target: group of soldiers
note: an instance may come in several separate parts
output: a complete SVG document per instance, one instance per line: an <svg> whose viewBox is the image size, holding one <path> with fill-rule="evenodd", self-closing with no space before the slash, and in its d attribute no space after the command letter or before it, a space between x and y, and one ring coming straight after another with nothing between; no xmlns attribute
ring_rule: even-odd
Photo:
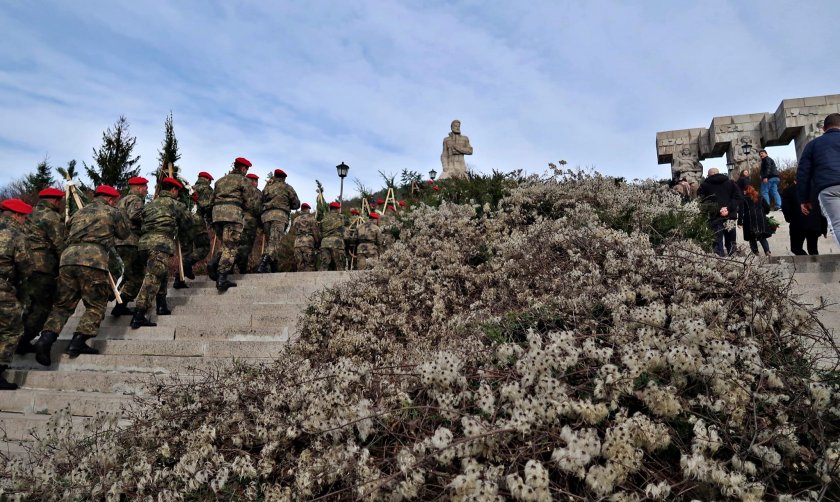
<svg viewBox="0 0 840 502"><path fill-rule="evenodd" d="M367 269L383 247L393 241L395 232L380 229L380 218L397 225L393 212L369 210L366 218L353 208L349 221L341 212L341 205L334 201L319 221L309 204L301 204L284 171L278 168L261 192L257 187L258 177L247 172L252 163L241 157L235 159L232 170L212 186L213 176L202 171L193 187L194 214L179 198L187 192L183 184L172 176L160 179L154 199L147 203L149 181L139 176L128 180L128 193L123 196L114 188L106 185L95 188L92 201L65 219L65 191L53 188L42 190L35 208L16 198L0 202L0 390L12 390L18 387L3 377L13 354L34 353L39 364L51 366L51 348L80 301L86 306L66 352L71 357L99 352L86 343L97 335L109 300L117 298L112 316L131 315L131 329L155 325L147 314L154 303L157 315L171 315L167 300L169 264L176 255L180 259L184 277L194 279L193 265L209 256L212 248L207 226L211 224L219 244L208 264L208 274L221 294L237 284L228 278L235 266L245 274L259 225L266 236L257 272L276 271L282 254L281 242L290 225L294 234L294 255L297 271L328 270ZM175 288L188 287L179 273L173 284ZM122 261L122 274L112 267L116 254ZM122 275L119 290L114 278ZM126 305L134 300L133 310Z"/></svg>

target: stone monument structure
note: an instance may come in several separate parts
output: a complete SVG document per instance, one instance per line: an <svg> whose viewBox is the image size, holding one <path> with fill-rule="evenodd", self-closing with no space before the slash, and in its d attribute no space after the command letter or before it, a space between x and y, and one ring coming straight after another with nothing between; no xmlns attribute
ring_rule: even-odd
<svg viewBox="0 0 840 502"><path fill-rule="evenodd" d="M448 136L443 139L443 148L441 156L442 174L439 179L457 178L466 179L467 176L464 155L473 155L473 149L470 144L467 136L461 134L460 127L460 121L456 119L451 122L451 131Z"/></svg>
<svg viewBox="0 0 840 502"><path fill-rule="evenodd" d="M787 145L794 139L798 159L807 143L821 134L821 122L828 114L840 112L840 94L831 95L783 100L775 112L715 117L708 128L697 128L658 132L656 136L657 159L659 164L671 164L672 180L678 182L684 178L690 183L685 173L702 174L702 166L698 172L699 160L726 156L730 177L745 169L754 169L760 165L759 150L766 147ZM692 163L695 170L689 169Z"/></svg>

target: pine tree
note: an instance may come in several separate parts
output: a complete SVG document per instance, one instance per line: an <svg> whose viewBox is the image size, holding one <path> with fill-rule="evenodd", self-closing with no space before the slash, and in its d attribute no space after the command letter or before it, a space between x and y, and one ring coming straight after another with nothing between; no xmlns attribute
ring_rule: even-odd
<svg viewBox="0 0 840 502"><path fill-rule="evenodd" d="M168 168L170 163L173 165L173 174L175 178L181 180L180 171L177 163L181 157L178 147L178 143L174 131L173 116L171 110L164 123L165 133L164 139L158 154L158 170L155 174L159 181L163 178L169 176Z"/></svg>
<svg viewBox="0 0 840 502"><path fill-rule="evenodd" d="M56 172L63 178L64 182L73 180L77 189L77 193L84 204L88 199L85 194L93 191L76 179L79 174L76 169L77 161L74 159L68 162L66 168L58 167L55 168ZM74 197L67 198L65 203L70 205L68 212L69 216L73 214L80 208L77 205Z"/></svg>
<svg viewBox="0 0 840 502"><path fill-rule="evenodd" d="M52 166L50 166L48 158L46 156L37 166L35 172L26 176L24 179L24 184L26 192L33 195L37 195L38 192L55 184L55 180L52 175Z"/></svg>
<svg viewBox="0 0 840 502"><path fill-rule="evenodd" d="M128 187L127 182L129 178L139 175L140 171L139 160L141 156L132 157L132 152L136 143L136 138L130 135L129 128L129 123L125 116L120 116L113 129L109 128L104 132L102 146L98 149L93 149L93 157L95 164L91 166L83 163L88 176L95 185L110 185L121 191Z"/></svg>

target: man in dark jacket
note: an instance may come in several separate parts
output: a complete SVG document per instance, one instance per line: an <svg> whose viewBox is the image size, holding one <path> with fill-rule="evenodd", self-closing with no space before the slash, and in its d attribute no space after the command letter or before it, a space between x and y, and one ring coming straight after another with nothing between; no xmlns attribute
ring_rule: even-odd
<svg viewBox="0 0 840 502"><path fill-rule="evenodd" d="M818 243L819 237L827 233L827 224L825 218L817 211L811 211L807 216L801 212L798 188L794 179L794 184L792 184L783 191L782 196L783 203L782 210L785 221L789 223L790 251L796 255L818 255ZM809 199L812 204L819 204L815 193ZM807 253L803 247L807 240Z"/></svg>
<svg viewBox="0 0 840 502"><path fill-rule="evenodd" d="M715 253L721 256L728 256L734 254L736 247L736 223L741 202L741 194L737 184L726 175L720 174L718 168L710 168L707 177L698 188L698 195L709 216L709 222L715 237Z"/></svg>
<svg viewBox="0 0 840 502"><path fill-rule="evenodd" d="M773 159L768 156L767 151L763 149L759 151L759 157L761 158L760 175L762 181L760 189L761 195L768 204L771 204L770 195L773 195L773 201L777 210L781 209L782 203L778 188L780 180L778 169Z"/></svg>
<svg viewBox="0 0 840 502"><path fill-rule="evenodd" d="M832 113L825 118L823 128L824 134L808 143L804 148L797 170L797 185L802 214L807 215L813 210L808 194L812 183L817 193L822 212L828 221L828 225L832 227L835 238L840 245L840 113Z"/></svg>

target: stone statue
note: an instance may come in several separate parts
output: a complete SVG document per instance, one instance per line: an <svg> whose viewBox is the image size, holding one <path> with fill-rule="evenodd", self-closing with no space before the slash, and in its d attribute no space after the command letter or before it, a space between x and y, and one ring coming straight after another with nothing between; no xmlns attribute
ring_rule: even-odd
<svg viewBox="0 0 840 502"><path fill-rule="evenodd" d="M441 155L442 173L439 179L458 178L465 179L467 176L464 155L473 155L473 149L469 142L469 138L461 134L459 120L453 120L451 124L451 131L447 137L443 139L443 150Z"/></svg>
<svg viewBox="0 0 840 502"><path fill-rule="evenodd" d="M685 198L695 198L702 175L703 167L696 154L692 153L690 147L683 147L678 154L673 155L672 170L672 178L675 183L674 189Z"/></svg>

